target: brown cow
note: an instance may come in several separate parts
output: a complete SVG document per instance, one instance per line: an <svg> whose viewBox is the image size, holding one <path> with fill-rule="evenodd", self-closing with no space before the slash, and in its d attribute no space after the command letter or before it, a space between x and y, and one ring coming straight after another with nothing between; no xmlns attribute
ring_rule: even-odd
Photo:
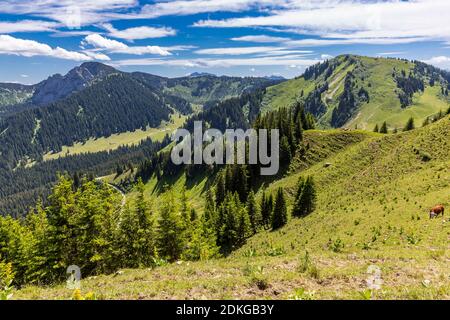
<svg viewBox="0 0 450 320"><path fill-rule="evenodd" d="M444 215L444 206L440 205L438 205L434 207L430 210L430 219L437 217L438 217L441 213L443 217Z"/></svg>

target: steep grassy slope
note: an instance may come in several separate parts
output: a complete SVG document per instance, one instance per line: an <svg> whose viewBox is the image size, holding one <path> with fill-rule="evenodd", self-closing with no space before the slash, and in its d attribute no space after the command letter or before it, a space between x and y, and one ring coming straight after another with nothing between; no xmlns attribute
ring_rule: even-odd
<svg viewBox="0 0 450 320"><path fill-rule="evenodd" d="M366 134L365 139L357 138L361 133L334 131L328 132L314 131L307 134L312 150L306 160L294 162L291 174L267 186L272 192L279 186L284 186L291 204L296 182L301 175L314 175L318 189L318 209L306 218L290 220L287 226L276 232L264 231L250 239L247 244L227 258L195 263L181 263L144 270L125 270L120 274L90 278L83 281L83 292L94 291L101 298L167 299L172 298L200 299L209 298L271 298L280 299L355 298L450 299L450 271L448 267L450 260L450 226L448 217L428 220L428 209L439 202L448 207L450 203L450 116L438 122L410 132L387 136ZM61 285L53 288L29 287L15 293L15 298L69 298L72 292ZM383 282L381 290L372 292L366 290L367 268L372 265L379 266ZM308 250L310 259L304 258Z"/></svg>
<svg viewBox="0 0 450 320"><path fill-rule="evenodd" d="M428 117L447 109L450 101L448 95L441 94L448 88L448 81L433 72L431 68L425 72L416 70L418 63L403 60L352 56L345 55L328 61L330 68L324 68L321 73L317 73L312 77L303 76L269 88L263 101L264 110L268 110L291 105L297 101L306 100L315 89L328 86L320 95L325 108L324 112L311 111L316 115L320 128L327 128L335 126L368 130L372 130L377 123L380 127L382 122L387 121L389 128L402 128L409 117L413 116L419 124ZM367 91L369 97L368 101L357 102L356 108L352 110L342 125L336 125L332 119L333 110L338 106L345 89L345 80L350 72L354 75L353 82L354 94L362 88ZM402 108L399 95L403 90L397 86L397 78L404 73L406 79L411 74L417 74L422 79L426 89L415 93L411 104ZM430 81L431 77L442 78L431 86Z"/></svg>

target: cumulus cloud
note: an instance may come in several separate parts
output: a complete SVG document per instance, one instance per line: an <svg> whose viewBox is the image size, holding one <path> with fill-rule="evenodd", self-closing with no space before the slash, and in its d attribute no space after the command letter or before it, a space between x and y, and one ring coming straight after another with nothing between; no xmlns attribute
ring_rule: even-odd
<svg viewBox="0 0 450 320"><path fill-rule="evenodd" d="M435 66L441 68L446 69L450 69L450 57L448 56L436 56L424 61L424 62Z"/></svg>
<svg viewBox="0 0 450 320"><path fill-rule="evenodd" d="M175 30L169 27L163 27L159 28L144 26L130 28L122 30L118 30L114 28L111 24L103 24L102 27L106 29L109 33L108 34L110 37L128 40L130 41L135 40L141 39L158 38L170 36L174 36L177 32Z"/></svg>
<svg viewBox="0 0 450 320"><path fill-rule="evenodd" d="M18 21L0 21L0 33L3 34L13 33L20 32L54 32L56 28L60 26L60 23L38 20L20 20Z"/></svg>
<svg viewBox="0 0 450 320"><path fill-rule="evenodd" d="M95 59L83 53L73 51L69 51L60 47L53 48L46 44L41 43L33 40L26 40L17 38L7 35L0 35L0 54L16 55L21 56L29 57L38 56L47 56L62 59L78 61L89 61Z"/></svg>
<svg viewBox="0 0 450 320"><path fill-rule="evenodd" d="M109 39L98 34L89 34L83 41L83 45L90 45L96 48L101 50L105 50L112 53L117 53L137 55L149 54L153 54L157 55L166 56L170 55L170 52L158 46L129 46L121 42L115 40Z"/></svg>

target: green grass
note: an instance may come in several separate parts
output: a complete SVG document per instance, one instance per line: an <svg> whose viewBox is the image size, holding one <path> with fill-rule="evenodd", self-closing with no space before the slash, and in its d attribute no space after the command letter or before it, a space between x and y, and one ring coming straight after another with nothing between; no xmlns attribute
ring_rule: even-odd
<svg viewBox="0 0 450 320"><path fill-rule="evenodd" d="M170 134L174 130L182 126L187 116L182 116L177 113L172 115L170 121L166 123L162 123L159 128L148 128L144 130L139 129L132 132L126 132L112 135L108 137L101 137L96 139L92 138L83 143L79 142L76 143L72 146L63 146L61 151L57 153L48 153L44 155L44 160L51 160L66 156L87 153L93 153L103 151L114 150L122 146L136 144L145 139L150 138L154 141L162 141L166 134Z"/></svg>
<svg viewBox="0 0 450 320"><path fill-rule="evenodd" d="M439 202L448 207L450 190L450 116L438 122L410 132L393 135L385 135L339 130L306 132L310 148L306 159L296 159L289 174L267 185L267 189L274 192L278 186L285 187L288 204L292 204L296 182L301 175L314 175L318 190L318 203L316 211L306 218L290 219L287 226L275 232L264 231L249 239L248 243L228 257L215 260L174 264L151 269L127 270L114 275L92 277L82 281L84 293L92 291L104 299L287 299L291 298L310 299L364 299L370 296L375 299L450 299L449 247L450 223L448 217L429 220L428 209ZM72 292L61 285L50 288L28 287L14 293L16 299L69 299ZM371 264L381 268L382 289L370 293L366 287L367 269ZM207 177L200 177L188 191L195 202L200 201ZM149 181L146 191L157 198L157 181ZM268 287L260 290L255 281L255 271ZM184 175L174 181L177 188L183 184ZM422 157L424 153L429 154L432 160L425 162ZM307 250L310 258L306 269L304 260Z"/></svg>
<svg viewBox="0 0 450 320"><path fill-rule="evenodd" d="M283 82L280 84L267 88L267 92L264 97L262 104L262 112L278 109L282 107L288 107L295 103L300 95L303 89L305 98L314 88L314 82L310 81L307 81L302 77L295 79Z"/></svg>

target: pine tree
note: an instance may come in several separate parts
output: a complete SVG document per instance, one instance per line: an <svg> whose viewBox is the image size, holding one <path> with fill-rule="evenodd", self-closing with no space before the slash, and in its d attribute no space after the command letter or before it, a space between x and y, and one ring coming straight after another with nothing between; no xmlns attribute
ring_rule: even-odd
<svg viewBox="0 0 450 320"><path fill-rule="evenodd" d="M312 177L310 176L305 179L300 178L298 185L297 192L295 200L292 214L296 217L300 217L308 215L314 211L315 207L316 200L316 196L315 185Z"/></svg>
<svg viewBox="0 0 450 320"><path fill-rule="evenodd" d="M237 214L238 214L237 236L237 240L236 245L243 245L248 237L252 234L252 227L249 215L245 207L241 206L238 210Z"/></svg>
<svg viewBox="0 0 450 320"><path fill-rule="evenodd" d="M174 198L172 190L169 190L165 196L160 210L160 214L158 222L157 235L156 239L157 243L157 248L159 256L169 261L175 261L179 259L185 245L183 235L183 226L181 222L180 216L176 211Z"/></svg>
<svg viewBox="0 0 450 320"><path fill-rule="evenodd" d="M35 209L28 214L25 220L25 224L30 233L31 237L29 240L27 248L25 252L28 267L23 280L26 283L32 283L34 282L45 283L47 279L47 272L46 270L48 261L47 257L49 253L47 249L48 243L47 237L49 228L49 225L46 213L41 200L39 198Z"/></svg>
<svg viewBox="0 0 450 320"><path fill-rule="evenodd" d="M388 129L386 121L384 121L379 131L379 132L383 134L387 134L388 133Z"/></svg>
<svg viewBox="0 0 450 320"><path fill-rule="evenodd" d="M217 227L219 231L218 235L217 242L220 247L222 252L227 253L233 250L234 247L238 244L240 239L240 235L238 232L239 228L245 226L240 224L242 205L237 194L237 193L232 194L231 192L228 192L223 203L221 205L218 210L218 214Z"/></svg>
<svg viewBox="0 0 450 320"><path fill-rule="evenodd" d="M273 211L272 216L272 229L275 230L280 228L284 226L287 222L288 217L287 216L287 209L286 202L283 189L280 187L277 192L275 199Z"/></svg>
<svg viewBox="0 0 450 320"><path fill-rule="evenodd" d="M250 219L251 226L252 232L253 234L257 233L259 229L262 225L262 218L261 211L255 199L255 196L253 191L251 191L248 196L246 208Z"/></svg>
<svg viewBox="0 0 450 320"><path fill-rule="evenodd" d="M414 122L414 118L412 117L410 118L409 118L403 130L404 132L414 130L415 128Z"/></svg>
<svg viewBox="0 0 450 320"><path fill-rule="evenodd" d="M294 203L292 211L292 216L297 217L298 217L302 216L303 212L303 205L301 201L302 199L303 192L305 185L305 181L303 177L300 177L300 178L297 184L297 189Z"/></svg>
<svg viewBox="0 0 450 320"><path fill-rule="evenodd" d="M216 194L215 192L216 198L216 207L219 207L223 202L225 198L226 191L225 184L225 176L224 178L225 173L223 170L222 172L218 174L216 186L215 191L216 189Z"/></svg>
<svg viewBox="0 0 450 320"><path fill-rule="evenodd" d="M379 129L378 124L376 124L373 130L373 132L374 132L378 133L379 131Z"/></svg>
<svg viewBox="0 0 450 320"><path fill-rule="evenodd" d="M268 228L270 226L272 218L273 204L272 195L266 196L265 192L264 191L261 200L261 209L262 223L264 227L264 228Z"/></svg>
<svg viewBox="0 0 450 320"><path fill-rule="evenodd" d="M286 136L284 136L281 138L280 145L280 164L285 166L289 165L290 162L292 157L291 150L288 140Z"/></svg>
<svg viewBox="0 0 450 320"><path fill-rule="evenodd" d="M49 264L55 279L53 280L61 279L65 274L67 266L75 263L74 258L78 257L77 248L77 244L81 239L74 239L74 229L71 220L76 211L75 196L72 186L72 182L65 176L60 176L58 182L54 187L51 194L48 199L49 203L47 210L49 224L48 241L48 256Z"/></svg>
<svg viewBox="0 0 450 320"><path fill-rule="evenodd" d="M145 199L144 192L145 188L141 178L139 178L137 184L136 188L138 192L138 196L136 200L136 214L138 221L138 229L137 231L138 243L133 244L138 255L138 264L142 266L147 266L151 263L154 250L153 220L150 210L150 206Z"/></svg>

